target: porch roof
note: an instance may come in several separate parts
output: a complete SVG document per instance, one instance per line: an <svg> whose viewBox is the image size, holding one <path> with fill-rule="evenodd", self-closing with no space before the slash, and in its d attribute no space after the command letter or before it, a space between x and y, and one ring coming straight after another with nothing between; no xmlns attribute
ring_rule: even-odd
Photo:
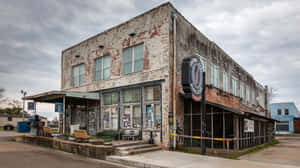
<svg viewBox="0 0 300 168"><path fill-rule="evenodd" d="M77 92L59 91L47 91L49 92L45 92L34 95L28 96L25 97L24 100L32 100L36 102L42 102L49 103L62 102L64 97L71 99L78 99L95 100L99 100L99 95L98 93L88 92Z"/></svg>

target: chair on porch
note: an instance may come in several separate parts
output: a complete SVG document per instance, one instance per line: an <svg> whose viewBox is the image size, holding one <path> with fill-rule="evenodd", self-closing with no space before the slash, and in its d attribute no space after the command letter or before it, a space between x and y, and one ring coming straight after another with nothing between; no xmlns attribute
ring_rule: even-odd
<svg viewBox="0 0 300 168"><path fill-rule="evenodd" d="M43 127L43 135L46 136L47 136L51 137L52 135L52 129L49 127Z"/></svg>
<svg viewBox="0 0 300 168"><path fill-rule="evenodd" d="M74 130L74 136L76 139L76 141L80 141L80 142L84 141L88 141L90 138L90 136L88 135L86 130Z"/></svg>

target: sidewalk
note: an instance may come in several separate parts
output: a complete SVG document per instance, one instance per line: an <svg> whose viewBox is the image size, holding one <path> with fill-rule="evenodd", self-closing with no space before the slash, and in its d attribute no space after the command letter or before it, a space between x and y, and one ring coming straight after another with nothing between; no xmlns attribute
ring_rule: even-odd
<svg viewBox="0 0 300 168"><path fill-rule="evenodd" d="M25 135L29 133L20 133L13 131L0 131L0 141L8 141L12 140L14 136L16 136Z"/></svg>
<svg viewBox="0 0 300 168"><path fill-rule="evenodd" d="M233 160L221 158L206 156L191 154L184 153L180 152L160 151L152 152L137 155L127 156L110 156L106 159L113 162L119 163L130 166L140 167L163 168L200 168L198 167L205 168L242 168L240 167L247 168L296 168L296 166L281 165L258 162L253 161L241 160Z"/></svg>

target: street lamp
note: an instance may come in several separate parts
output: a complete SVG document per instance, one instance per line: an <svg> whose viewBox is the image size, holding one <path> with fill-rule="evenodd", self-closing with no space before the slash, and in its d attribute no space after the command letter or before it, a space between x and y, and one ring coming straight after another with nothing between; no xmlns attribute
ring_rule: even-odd
<svg viewBox="0 0 300 168"><path fill-rule="evenodd" d="M23 115L23 120L24 122L25 108L25 97L27 93L26 91L22 90L21 89L21 93L23 97L23 112L22 117Z"/></svg>

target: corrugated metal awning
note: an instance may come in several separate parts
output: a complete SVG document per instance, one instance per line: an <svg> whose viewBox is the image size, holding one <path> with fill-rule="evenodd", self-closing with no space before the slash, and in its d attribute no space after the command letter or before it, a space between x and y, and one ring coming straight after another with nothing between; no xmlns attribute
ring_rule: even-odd
<svg viewBox="0 0 300 168"><path fill-rule="evenodd" d="M24 100L32 100L36 102L54 103L55 102L62 102L63 97L74 99L80 99L95 100L99 100L99 93L89 92L76 92L58 91L48 91L50 92L46 92L34 95L28 96L25 97Z"/></svg>

